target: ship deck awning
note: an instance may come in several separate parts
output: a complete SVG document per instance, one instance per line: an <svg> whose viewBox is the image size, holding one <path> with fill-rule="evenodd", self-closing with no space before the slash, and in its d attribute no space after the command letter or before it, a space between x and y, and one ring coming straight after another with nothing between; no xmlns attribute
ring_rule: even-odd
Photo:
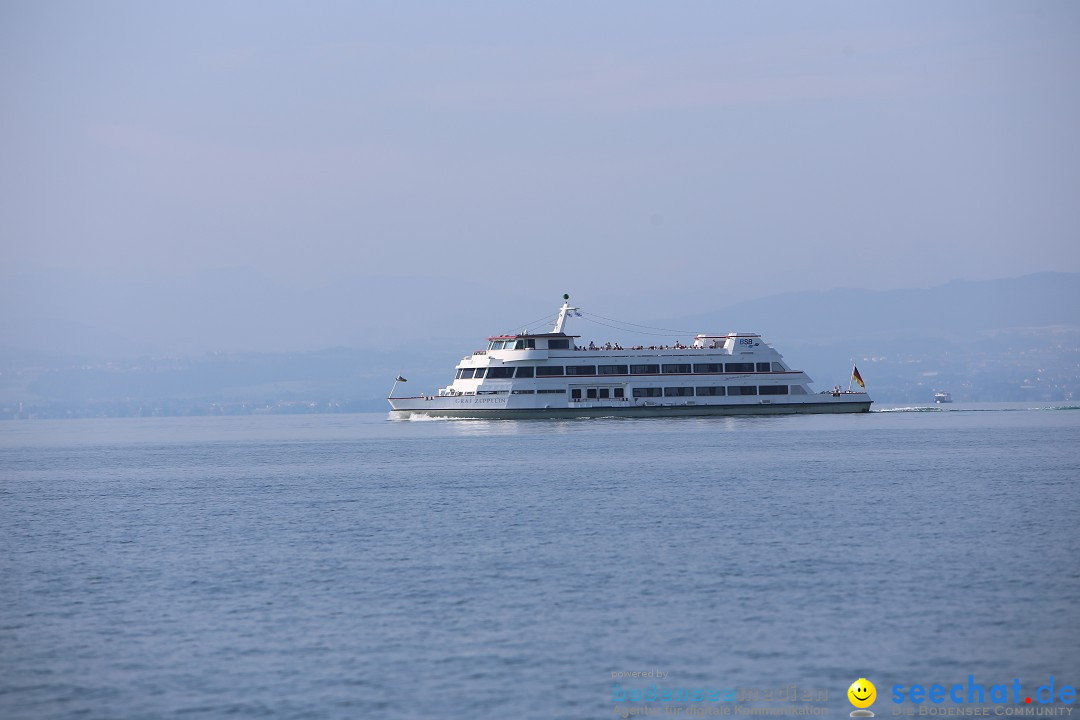
<svg viewBox="0 0 1080 720"><path fill-rule="evenodd" d="M711 339L724 339L742 337L752 337L761 338L760 334L754 333L747 333L732 332L728 333L700 333L695 335L694 338Z"/></svg>
<svg viewBox="0 0 1080 720"><path fill-rule="evenodd" d="M567 338L578 338L582 336L578 335L569 335L562 333L549 333L529 334L525 334L493 336L486 338L488 342L501 340L534 339Z"/></svg>

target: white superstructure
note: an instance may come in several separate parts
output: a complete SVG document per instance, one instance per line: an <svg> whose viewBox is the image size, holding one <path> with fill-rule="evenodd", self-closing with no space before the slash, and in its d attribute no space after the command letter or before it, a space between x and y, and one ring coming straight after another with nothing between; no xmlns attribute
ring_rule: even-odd
<svg viewBox="0 0 1080 720"><path fill-rule="evenodd" d="M841 391L838 387L823 393L813 393L807 373L789 368L779 353L754 333L696 334L691 344L622 347L617 344L579 346L578 336L565 333L566 321L580 310L564 302L551 332L488 337L488 347L463 358L456 368L453 382L432 395L388 398L394 416L505 418L635 415L698 415L868 412L872 401L866 392Z"/></svg>

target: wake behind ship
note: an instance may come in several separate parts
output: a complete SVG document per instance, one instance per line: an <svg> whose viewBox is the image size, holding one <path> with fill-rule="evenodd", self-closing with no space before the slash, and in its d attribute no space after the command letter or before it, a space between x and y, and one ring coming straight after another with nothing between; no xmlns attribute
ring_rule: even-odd
<svg viewBox="0 0 1080 720"><path fill-rule="evenodd" d="M570 307L567 294L551 332L489 336L487 348L473 352L457 365L452 383L431 395L388 397L394 419L412 416L484 418L557 418L599 416L677 416L869 412L872 401L866 392L834 389L816 394L810 388L811 379L805 372L791 369L776 350L755 333L697 334L690 345L620 347L616 344L578 346L580 336L564 333L568 318L580 315L580 308ZM852 379L863 385L856 368Z"/></svg>

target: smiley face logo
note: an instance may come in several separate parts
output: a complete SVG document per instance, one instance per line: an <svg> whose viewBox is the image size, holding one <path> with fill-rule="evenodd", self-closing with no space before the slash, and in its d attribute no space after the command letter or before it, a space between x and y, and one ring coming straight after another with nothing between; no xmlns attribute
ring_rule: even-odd
<svg viewBox="0 0 1080 720"><path fill-rule="evenodd" d="M872 683L864 678L860 678L851 685L848 690L848 696L849 700L855 708L863 709L867 708L873 704L876 698L876 688ZM872 716L872 713L862 711L857 714L861 716ZM851 716L857 716L854 711Z"/></svg>

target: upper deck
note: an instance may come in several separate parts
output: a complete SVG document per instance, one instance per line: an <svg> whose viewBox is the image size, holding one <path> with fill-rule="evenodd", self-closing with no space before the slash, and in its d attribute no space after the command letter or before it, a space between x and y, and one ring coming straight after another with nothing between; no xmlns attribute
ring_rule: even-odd
<svg viewBox="0 0 1080 720"><path fill-rule="evenodd" d="M782 360L782 356L756 333L697 333L687 345L677 339L670 344L621 346L618 342L580 343L581 336L562 332L569 315L582 316L576 309L564 304L552 332L527 332L487 337L488 346L465 357L456 367L453 386L443 389L448 392L479 392L494 382L501 388L507 383L550 381L562 378L602 377L612 380L620 377L642 379L646 376L743 376L769 374L775 377L797 375L799 380L808 380L804 373L792 371Z"/></svg>
<svg viewBox="0 0 1080 720"><path fill-rule="evenodd" d="M582 336L559 333L501 335L488 337L488 348L472 352L473 358L484 357L509 363L558 357L587 363L589 359L622 358L646 355L654 357L721 355L779 355L771 346L761 340L760 335L747 333L711 334L697 334L689 345L676 341L672 344L623 346L616 342L608 342L598 345L592 341L585 345L578 345L577 340ZM584 356L577 353L589 353Z"/></svg>

